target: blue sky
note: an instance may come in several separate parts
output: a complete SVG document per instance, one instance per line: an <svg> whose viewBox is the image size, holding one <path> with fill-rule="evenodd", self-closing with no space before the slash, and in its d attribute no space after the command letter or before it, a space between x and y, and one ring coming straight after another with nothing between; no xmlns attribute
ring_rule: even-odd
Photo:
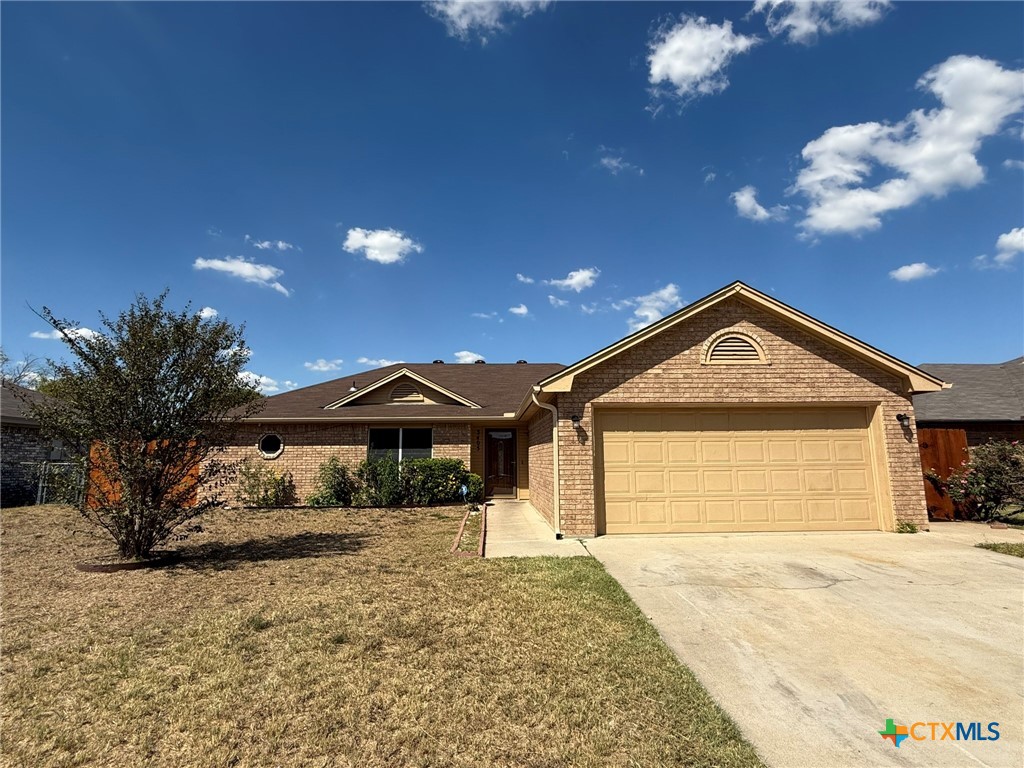
<svg viewBox="0 0 1024 768"><path fill-rule="evenodd" d="M247 328L252 370L271 393L344 375L383 360L573 361L737 278L909 362L1002 362L1024 350L1024 144L1024 5L1017 3L761 3L213 4L4 3L2 11L2 342L8 355L58 356L62 347L29 308L45 306L97 329L98 309L114 315L140 292L153 295L169 286L172 303L206 307Z"/></svg>

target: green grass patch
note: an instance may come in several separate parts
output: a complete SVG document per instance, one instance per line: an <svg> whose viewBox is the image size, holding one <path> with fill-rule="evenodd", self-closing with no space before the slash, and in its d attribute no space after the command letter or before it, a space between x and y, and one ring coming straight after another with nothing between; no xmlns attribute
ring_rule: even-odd
<svg viewBox="0 0 1024 768"><path fill-rule="evenodd" d="M1024 543L992 542L978 543L974 546L981 548L1017 557L1024 558Z"/></svg>
<svg viewBox="0 0 1024 768"><path fill-rule="evenodd" d="M452 557L448 550L465 508L418 510L320 510L220 511L204 519L203 532L182 544L183 562L171 568L104 574L81 573L72 563L107 553L110 547L66 507L4 509L0 515L4 567L2 643L4 726L0 731L0 751L6 765L59 766L125 765L168 766L567 766L760 766L756 753L688 670L679 664L641 612L597 561L589 558L488 560Z"/></svg>

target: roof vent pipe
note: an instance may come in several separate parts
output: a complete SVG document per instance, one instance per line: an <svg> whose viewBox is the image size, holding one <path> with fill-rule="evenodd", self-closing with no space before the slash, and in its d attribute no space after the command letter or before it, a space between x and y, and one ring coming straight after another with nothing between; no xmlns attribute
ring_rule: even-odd
<svg viewBox="0 0 1024 768"><path fill-rule="evenodd" d="M476 364L486 364L486 360L482 359L477 359L473 362Z"/></svg>
<svg viewBox="0 0 1024 768"><path fill-rule="evenodd" d="M445 364L445 361L442 359L436 359L431 362L434 364Z"/></svg>
<svg viewBox="0 0 1024 768"><path fill-rule="evenodd" d="M516 364L527 364L527 360L524 359L520 359L516 361Z"/></svg>

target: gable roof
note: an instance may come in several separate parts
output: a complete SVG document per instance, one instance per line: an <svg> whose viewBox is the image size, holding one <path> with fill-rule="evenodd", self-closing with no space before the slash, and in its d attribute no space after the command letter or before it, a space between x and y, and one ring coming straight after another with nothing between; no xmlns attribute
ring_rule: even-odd
<svg viewBox="0 0 1024 768"><path fill-rule="evenodd" d="M457 393L447 389L431 381L427 378L404 366L398 370L361 389L357 388L355 392L349 392L346 396L334 403L324 406L328 409L335 409L353 403L367 394L403 377L411 378L424 386L455 400L464 406L474 408L480 408L478 404L461 396Z"/></svg>
<svg viewBox="0 0 1024 768"><path fill-rule="evenodd" d="M914 408L917 421L1024 421L1024 356L999 364L923 364L921 368L952 383L952 388L938 392L919 394L914 397Z"/></svg>
<svg viewBox="0 0 1024 768"><path fill-rule="evenodd" d="M257 422L280 421L319 421L342 422L392 421L469 421L510 419L524 397L538 381L564 368L562 364L466 364L402 363L351 375L266 398L264 409L247 420ZM402 376L407 375L468 405L404 403L360 404L358 397ZM349 391L353 385L357 390L354 394Z"/></svg>
<svg viewBox="0 0 1024 768"><path fill-rule="evenodd" d="M7 425L38 426L38 422L32 415L29 409L29 403L41 402L48 397L44 394L13 383L4 383L0 388L0 423Z"/></svg>
<svg viewBox="0 0 1024 768"><path fill-rule="evenodd" d="M909 392L927 392L941 390L944 385L942 380L933 375L900 360L801 312L740 282L736 281L699 300L548 377L538 384L543 392L571 392L574 376L586 371L668 329L729 298L734 297L779 317L806 332L903 379Z"/></svg>

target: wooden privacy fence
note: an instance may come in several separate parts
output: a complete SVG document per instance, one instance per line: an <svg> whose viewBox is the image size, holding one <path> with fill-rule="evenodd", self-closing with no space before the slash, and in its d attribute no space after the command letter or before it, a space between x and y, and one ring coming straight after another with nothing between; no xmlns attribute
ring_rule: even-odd
<svg viewBox="0 0 1024 768"><path fill-rule="evenodd" d="M964 460L968 458L966 431L962 429L918 428L918 439L923 471L926 476L924 481L927 509L930 519L937 520L955 520L959 511L951 498L926 477L933 473L943 480L947 479L953 471L959 468ZM962 511L958 516L963 517Z"/></svg>
<svg viewBox="0 0 1024 768"><path fill-rule="evenodd" d="M94 510L120 500L122 492L121 484L116 477L110 477L106 468L109 463L108 452L100 442L94 442L90 448L88 478L85 490L85 504L87 508ZM200 467L196 464L186 472L177 470L182 479L173 487L172 494L181 495L185 506L194 506L197 502ZM156 441L150 441L145 447L145 453L152 453L157 447ZM172 473L176 473L176 467L168 468Z"/></svg>

